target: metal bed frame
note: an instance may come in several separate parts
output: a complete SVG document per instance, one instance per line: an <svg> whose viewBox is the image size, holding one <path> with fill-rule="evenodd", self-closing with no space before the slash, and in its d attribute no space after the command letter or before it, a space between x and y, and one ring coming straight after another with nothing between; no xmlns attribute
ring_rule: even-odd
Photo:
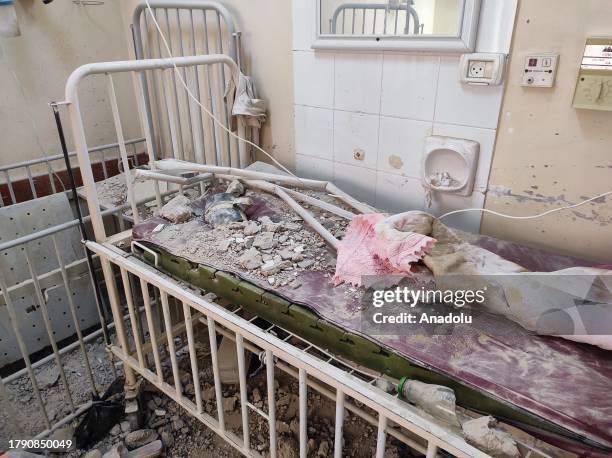
<svg viewBox="0 0 612 458"><path fill-rule="evenodd" d="M66 103L83 178L95 241L87 241L87 248L99 257L110 302L117 341L111 348L112 353L123 362L126 379L126 412L134 413L137 409L138 374L155 386L246 456L260 456L250 445L248 429L248 413L252 411L264 417L269 423L271 457L276 457L277 433L276 429L274 375L276 367L298 377L300 389L300 456L306 456L307 446L306 417L307 413L306 396L308 386L321 390L336 400L336 434L334 454L339 457L342 453L342 430L346 408L378 426L376 456L384 457L387 435L392 435L429 457L435 457L441 449L460 457L481 457L486 455L465 442L464 438L425 418L418 410L371 385L372 376L364 381L364 376L348 365L346 371L333 365L333 357L318 358L271 333L273 327L263 330L237 314L240 306L231 311L203 297L201 292L179 283L117 246L118 241L128 242L132 234L128 232L110 237L106 233L97 199L79 106L78 87L87 77L106 74L113 111L118 107L113 102L112 81L115 74L127 72L137 75L147 71L165 73L175 71L187 72L198 66L224 65L231 78L238 76L238 67L228 56L211 55L91 64L79 68L69 77L66 88ZM200 386L195 348L194 326L206 326L209 339L217 409L216 418L204 412L199 388L195 390L195 399L190 398L181 390L174 338L180 335L188 341L193 386ZM242 427L242 438L225 428L216 339L219 334L235 340L238 357ZM248 401L244 350L257 353L265 363L268 392L268 409L266 413ZM159 167L149 146L151 179L180 183L183 178L170 175ZM143 87L138 83L137 92L147 145L152 145L152 136L143 102ZM163 355L170 360L174 382L168 383L161 368ZM200 165L199 173L209 170L230 173L236 170L227 167ZM119 300L119 290L125 291L128 312L126 320ZM121 124L116 123L122 157L126 151L121 145ZM129 191L128 200L135 216L139 214ZM374 419L359 403L379 413ZM144 305L144 317L136 308L141 299ZM154 309L162 316L158 323L155 319ZM159 192L156 197L156 206L162 203ZM244 142L239 141L238 150L244 151ZM211 179L215 174L207 174L200 179ZM115 272L119 272L119 286L116 281ZM175 320L178 312L183 319Z"/></svg>
<svg viewBox="0 0 612 458"><path fill-rule="evenodd" d="M360 34L363 35L370 34L369 30L366 32L366 18L371 15L372 23L371 35L397 35L400 12L405 11L405 23L403 34L406 35L410 33L410 20L412 20L412 34L421 34L421 26L418 14L413 7L414 0L407 0L407 3L397 5L369 3L347 3L339 6L334 12L330 22L330 30L332 34L345 34L347 25L350 25L350 35ZM382 33L377 33L377 13L383 10L383 24ZM388 13L392 11L395 12L392 28L388 33ZM361 11L361 30L356 29L357 15L357 11ZM340 17L342 18L341 31L338 31L338 21ZM350 14L351 23L347 24L347 16Z"/></svg>
<svg viewBox="0 0 612 458"><path fill-rule="evenodd" d="M227 151L236 151L237 141L217 126L210 123L207 117L202 115L200 108L194 104L183 87L177 83L177 76L173 71L168 80L158 78L143 71L139 76L144 90L144 105L150 130L154 136L154 156L159 159L170 156L202 163L230 165L226 159ZM228 56L241 68L241 34L237 30L230 12L220 3L204 0L185 0L175 1L151 0L150 4L152 12L168 40L173 56L224 54ZM209 111L213 111L228 126L231 116L225 104L222 84L226 81L225 69L221 66L189 74L184 68L180 73L188 83L191 90ZM160 42L158 32L151 23L147 4L141 1L133 11L132 30L136 60L168 57ZM251 129L250 138L255 143L259 143L259 129Z"/></svg>

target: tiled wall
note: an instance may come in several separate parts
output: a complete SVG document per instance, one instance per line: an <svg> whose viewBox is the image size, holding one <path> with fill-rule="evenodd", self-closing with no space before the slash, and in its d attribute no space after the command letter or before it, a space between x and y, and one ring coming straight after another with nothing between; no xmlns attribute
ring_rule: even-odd
<svg viewBox="0 0 612 458"><path fill-rule="evenodd" d="M483 207L504 87L463 86L458 79L459 56L443 55L404 54L395 52L359 53L345 51L325 52L311 50L315 0L293 0L294 46L294 82L296 169L303 176L331 180L354 196L391 212L421 209L437 214L460 208ZM473 196L435 195L431 207L426 207L424 190L421 184L420 169L425 140L428 135L442 135L477 140L481 146L478 174ZM480 29L477 50L485 52L508 52L516 5L513 1L483 0ZM470 213L448 218L447 223L470 231L479 232L481 213ZM355 150L363 153L361 161L354 158Z"/></svg>

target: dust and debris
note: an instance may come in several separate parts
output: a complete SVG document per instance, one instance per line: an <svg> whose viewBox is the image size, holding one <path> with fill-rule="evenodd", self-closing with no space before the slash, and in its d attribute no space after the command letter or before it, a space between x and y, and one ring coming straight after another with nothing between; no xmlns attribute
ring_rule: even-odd
<svg viewBox="0 0 612 458"><path fill-rule="evenodd" d="M300 282L296 278L302 272L306 270L327 272L331 277L335 271L336 253L327 246L323 239L314 231L289 207L280 199L270 194L246 190L245 197L259 200L260 204L271 210L270 215L265 215L245 221L239 221L213 227L200 217L194 217L185 223L164 225L163 229L151 235L151 241L167 249L175 255L200 263L242 271L246 270L245 275L265 280L272 286L290 286L296 288L300 287ZM346 219L309 205L302 205L307 209L339 240L344 236L348 223ZM310 192L311 196L323 199L321 193ZM341 206L338 201L332 198L334 204ZM184 234L189 234L187 242Z"/></svg>

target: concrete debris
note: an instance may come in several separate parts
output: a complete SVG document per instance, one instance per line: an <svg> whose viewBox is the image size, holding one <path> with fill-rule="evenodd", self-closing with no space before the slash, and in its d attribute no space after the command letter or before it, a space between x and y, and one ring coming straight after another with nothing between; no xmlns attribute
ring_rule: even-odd
<svg viewBox="0 0 612 458"><path fill-rule="evenodd" d="M307 269L312 266L314 265L315 261L312 259L305 259L305 260L298 262L298 266L303 269Z"/></svg>
<svg viewBox="0 0 612 458"><path fill-rule="evenodd" d="M220 241L217 245L218 250L222 252L226 252L230 247L234 241L231 239L225 239L227 240Z"/></svg>
<svg viewBox="0 0 612 458"><path fill-rule="evenodd" d="M253 247L259 248L263 250L271 249L275 246L277 242L274 238L274 232L264 232L259 234L255 238L253 242Z"/></svg>
<svg viewBox="0 0 612 458"><path fill-rule="evenodd" d="M92 449L94 450L91 450L84 455L83 458L102 458L102 456L103 456L101 451L97 449Z"/></svg>
<svg viewBox="0 0 612 458"><path fill-rule="evenodd" d="M249 221L244 228L243 233L243 234L247 236L254 235L260 232L261 228L261 227L257 222L253 221Z"/></svg>
<svg viewBox="0 0 612 458"><path fill-rule="evenodd" d="M243 254L238 260L241 266L247 270L251 270L259 268L262 264L262 257L259 251L254 247L252 247Z"/></svg>
<svg viewBox="0 0 612 458"><path fill-rule="evenodd" d="M300 224L299 224L292 222L284 222L283 224L283 228L288 231L297 231L302 229L304 227Z"/></svg>
<svg viewBox="0 0 612 458"><path fill-rule="evenodd" d="M126 456L128 458L156 458L162 455L163 449L163 444L161 440L156 440L144 446L134 450L130 451Z"/></svg>
<svg viewBox="0 0 612 458"><path fill-rule="evenodd" d="M128 453L128 451L123 442L114 445L110 450L105 453L104 452L103 458L123 458L127 457Z"/></svg>
<svg viewBox="0 0 612 458"><path fill-rule="evenodd" d="M192 212L189 199L183 195L177 195L160 209L160 216L176 224L185 222L190 219Z"/></svg>
<svg viewBox="0 0 612 458"><path fill-rule="evenodd" d="M143 430L138 430L128 433L124 440L126 446L129 450L133 450L144 446L152 442L158 438L158 434L155 430L149 429L141 429Z"/></svg>
<svg viewBox="0 0 612 458"><path fill-rule="evenodd" d="M222 401L223 406L223 410L226 412L230 412L234 410L236 406L237 400L238 399L234 396L230 397L227 397L223 398L223 403Z"/></svg>
<svg viewBox="0 0 612 458"><path fill-rule="evenodd" d="M264 216L259 218L260 223L262 224L263 228L264 231L273 232L275 232L279 230L281 226L281 223L276 223L271 220L269 216Z"/></svg>
<svg viewBox="0 0 612 458"><path fill-rule="evenodd" d="M499 429L495 428L497 422L492 416L486 416L465 422L462 426L463 432L467 440L487 453L495 457L504 458L518 458L520 455L516 442L510 434Z"/></svg>
<svg viewBox="0 0 612 458"><path fill-rule="evenodd" d="M239 197L245 194L245 188L243 184L238 180L233 180L228 186L226 192L233 195L235 197Z"/></svg>

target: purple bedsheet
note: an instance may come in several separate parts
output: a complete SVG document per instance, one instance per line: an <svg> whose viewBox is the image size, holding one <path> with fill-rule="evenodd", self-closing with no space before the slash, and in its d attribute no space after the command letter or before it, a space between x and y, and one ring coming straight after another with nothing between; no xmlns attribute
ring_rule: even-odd
<svg viewBox="0 0 612 458"><path fill-rule="evenodd" d="M612 446L612 353L589 345L576 343L557 338L533 335L505 317L493 315L484 315L456 335L424 336L366 336L391 350L462 382L510 403L606 446ZM359 300L347 300L347 286L334 287L328 272L302 272L299 278L302 283L301 288L277 287L273 291L292 301L307 305L322 317L350 331L361 334ZM564 256L555 255L514 243L501 241L485 236L470 236L471 242L496 253L531 270L552 271L574 266L587 266L593 264ZM152 230L159 222L158 218L136 226L133 232L135 239L152 242ZM265 281L235 268L208 263L213 267L231 272L269 291L271 286ZM189 244L190 234L184 233L184 242Z"/></svg>

